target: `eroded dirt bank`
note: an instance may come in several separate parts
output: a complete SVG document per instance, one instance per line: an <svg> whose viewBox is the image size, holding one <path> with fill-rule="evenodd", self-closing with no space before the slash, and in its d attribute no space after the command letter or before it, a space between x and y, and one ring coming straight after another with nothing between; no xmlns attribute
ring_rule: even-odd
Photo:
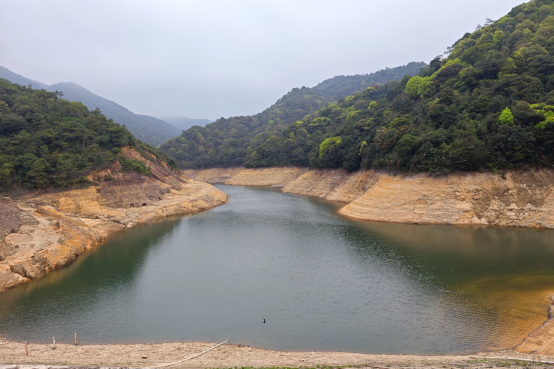
<svg viewBox="0 0 554 369"><path fill-rule="evenodd" d="M340 215L361 220L427 224L459 224L488 225L545 228L554 228L554 171L550 169L510 171L503 178L500 174L474 172L435 177L424 174L404 176L370 170L350 173L343 169L325 170L298 168L268 168L264 169L213 169L189 173L193 178L212 183L224 183L232 185L263 185L283 187L283 192L318 197L333 201L346 202L346 206L340 210Z"/></svg>
<svg viewBox="0 0 554 369"><path fill-rule="evenodd" d="M118 173L118 167L110 170L113 180L83 189L71 190L26 197L15 202L9 198L0 198L0 293L16 286L41 277L48 272L62 267L74 261L80 254L104 241L107 236L123 228L159 220L169 216L191 213L212 208L227 202L227 195L209 184L192 180L184 176L175 174L154 159L148 163L152 173L151 178L134 173L130 174ZM126 155L136 155L131 151Z"/></svg>
<svg viewBox="0 0 554 369"><path fill-rule="evenodd" d="M471 355L423 356L411 355L377 355L335 352L286 352L272 351L240 345L226 344L193 359L169 367L172 368L217 368L250 367L300 367L309 368L335 366L356 366L372 368L399 367L455 368L459 367L484 368L506 367L506 359L483 359L487 357L516 358L536 361L534 362L510 362L511 365L532 367L539 366L538 360L554 362L553 358L524 355L509 351ZM0 364L46 364L50 365L128 367L154 367L161 364L172 363L199 353L212 347L215 344L203 343L177 343L122 345L89 345L79 346L57 344L54 350L51 344L29 344L29 356L25 356L25 343L4 342L0 344Z"/></svg>

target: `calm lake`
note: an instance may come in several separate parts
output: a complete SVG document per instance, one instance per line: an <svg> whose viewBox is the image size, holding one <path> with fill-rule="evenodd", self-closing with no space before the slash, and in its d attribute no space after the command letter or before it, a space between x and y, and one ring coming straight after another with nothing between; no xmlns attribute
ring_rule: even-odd
<svg viewBox="0 0 554 369"><path fill-rule="evenodd" d="M72 265L38 280L0 295L0 335L15 340L49 343L54 335L57 342L72 342L75 331L81 343L149 343L173 341L199 341L220 342L229 337L231 342L278 350L326 350L371 353L457 353L514 346L546 319L550 296L554 291L554 232L542 230L389 224L350 221L335 215L341 205L315 199L281 193L275 189L217 185L229 195L229 203L209 211L125 230L111 237L104 245L81 257Z"/></svg>

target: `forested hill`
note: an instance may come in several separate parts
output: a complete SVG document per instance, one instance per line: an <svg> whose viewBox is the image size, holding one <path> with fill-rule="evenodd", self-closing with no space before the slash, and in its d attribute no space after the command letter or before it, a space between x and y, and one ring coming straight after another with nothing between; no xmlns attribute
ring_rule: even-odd
<svg viewBox="0 0 554 369"><path fill-rule="evenodd" d="M416 76L403 78L400 82L393 81L381 86L373 86L331 104L269 135L260 134L246 150L246 166L307 165L326 168L343 167L352 170L360 168L385 168L407 171L426 171L441 173L457 170L501 170L525 165L551 167L554 163L554 5L552 0L537 0L517 6L505 16L496 21L489 20L472 33L467 33L450 47L447 59L436 58ZM197 133L196 142L208 146L201 134ZM190 135L184 137L183 145L192 146ZM220 137L231 142L232 138Z"/></svg>
<svg viewBox="0 0 554 369"><path fill-rule="evenodd" d="M6 68L0 66L0 77L23 86L31 85L35 88L44 89L48 91L62 91L65 100L81 102L91 110L98 108L109 118L120 124L124 124L131 133L142 141L152 145L157 146L163 143L169 139L180 134L181 130L162 120L149 116L136 114L130 111L126 108L114 102L93 93L83 87L71 82L66 82L49 85L29 79L13 72Z"/></svg>
<svg viewBox="0 0 554 369"><path fill-rule="evenodd" d="M112 101L91 92L83 87L71 82L65 82L49 86L49 91L62 90L64 99L81 102L91 110L98 108L109 118L118 123L126 126L129 131L137 138L147 143L155 146L159 146L170 138L180 134L180 130L165 121L146 115L136 114L124 107Z"/></svg>
<svg viewBox="0 0 554 369"><path fill-rule="evenodd" d="M382 85L390 81L400 81L404 76L408 75L412 76L418 74L422 68L428 66L422 62L412 62L403 67L393 68L387 68L371 74L347 76L336 76L320 83L313 89L321 92L326 99L332 102L350 95L355 92L360 91L375 84Z"/></svg>
<svg viewBox="0 0 554 369"><path fill-rule="evenodd" d="M80 183L87 183L85 176L94 170L108 169L115 160L120 162L122 171L136 172L149 175L149 169L140 161L132 160L120 155L122 146L132 146L145 156L145 150L160 156L155 149L137 140L126 128L107 119L98 109L90 111L83 104L62 99L56 93L43 90L37 90L9 82L5 79L0 79L0 189L11 189L15 187L36 188L71 186Z"/></svg>
<svg viewBox="0 0 554 369"><path fill-rule="evenodd" d="M327 80L312 88L295 88L280 99L273 105L261 113L253 116L244 116L218 119L214 123L208 124L204 127L195 126L183 132L180 136L166 142L160 149L166 152L179 163L181 168L191 168L225 166L241 166L249 163L248 156L271 137L282 137L283 132L291 124L307 115L324 107L329 103L372 85L385 83L392 80L401 80L404 76L417 74L425 64L412 62L405 66L394 68L389 68L371 74L350 76L338 76ZM287 161L283 156L279 163L283 163Z"/></svg>

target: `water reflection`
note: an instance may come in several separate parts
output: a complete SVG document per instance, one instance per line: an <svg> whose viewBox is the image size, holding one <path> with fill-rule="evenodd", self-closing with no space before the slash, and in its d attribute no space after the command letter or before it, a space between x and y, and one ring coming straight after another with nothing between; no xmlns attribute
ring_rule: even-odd
<svg viewBox="0 0 554 369"><path fill-rule="evenodd" d="M545 318L548 294L554 290L552 232L488 227L456 227L354 222L336 216L337 204L281 193L270 189L223 186L230 197L230 203L207 212L124 231L68 268L0 296L0 333L16 339L48 342L54 334L58 341L71 340L76 330L83 342L219 341L231 336L232 341L266 348L292 350L331 350L382 353L433 353L466 352L485 347L505 347L513 345Z"/></svg>

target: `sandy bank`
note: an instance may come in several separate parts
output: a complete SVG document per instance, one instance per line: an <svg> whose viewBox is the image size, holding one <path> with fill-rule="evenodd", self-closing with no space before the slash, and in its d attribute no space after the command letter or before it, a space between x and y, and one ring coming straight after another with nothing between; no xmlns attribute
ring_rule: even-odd
<svg viewBox="0 0 554 369"><path fill-rule="evenodd" d="M133 173L127 174L117 173L116 169L112 170L113 180L83 189L77 189L26 197L15 202L8 198L0 198L0 293L19 285L41 277L50 271L61 268L72 262L82 253L100 244L107 236L124 228L155 221L171 216L197 212L224 204L227 200L227 195L209 184L192 180L184 176L175 174L155 161L147 161L153 174L150 178Z"/></svg>
<svg viewBox="0 0 554 369"><path fill-rule="evenodd" d="M491 368L504 366L505 360L484 360L480 357L514 357L538 360L537 356L523 355L508 351L470 355L424 356L408 355L376 355L334 352L282 352L259 349L241 345L226 344L193 359L170 367L171 368L218 368L247 367L310 367L339 366L384 367L420 367L443 368L463 367L480 368ZM0 364L36 364L84 366L152 367L161 364L174 362L198 354L214 345L206 343L177 343L122 345L88 345L78 346L57 344L54 350L50 344L29 344L29 356L25 356L25 344L4 341L0 345ZM552 361L551 357L540 357L544 361ZM529 366L538 366L531 363L525 363Z"/></svg>
<svg viewBox="0 0 554 369"><path fill-rule="evenodd" d="M350 173L343 169L324 170L299 168L265 168L263 169L213 169L188 173L195 178L210 183L224 183L232 185L263 185L283 187L283 192L319 197L329 200L348 203L339 213L344 216L361 220L426 224L490 225L541 228L554 228L554 171L548 169L512 171L503 176L491 173L458 173L440 177L433 177L426 174L403 176L370 170Z"/></svg>
<svg viewBox="0 0 554 369"><path fill-rule="evenodd" d="M519 352L529 354L543 355L554 356L554 319L553 314L554 304L549 309L548 320L528 336L523 343L515 349ZM554 295L549 298L554 302Z"/></svg>
<svg viewBox="0 0 554 369"><path fill-rule="evenodd" d="M487 173L454 174L439 178L435 178L422 174L406 177L381 174L379 180L360 197L340 210L340 215L363 220L427 224L457 224L490 225L541 228L554 228L554 200L552 196L554 175L554 171L548 170L512 172L506 174L506 180L498 175Z"/></svg>
<svg viewBox="0 0 554 369"><path fill-rule="evenodd" d="M218 168L195 171L196 170L187 170L182 173L196 180L214 184L217 183L222 183L230 185L243 186L272 186L281 187L299 177L307 171L307 168L286 167L282 168L258 168L254 169L236 168Z"/></svg>

